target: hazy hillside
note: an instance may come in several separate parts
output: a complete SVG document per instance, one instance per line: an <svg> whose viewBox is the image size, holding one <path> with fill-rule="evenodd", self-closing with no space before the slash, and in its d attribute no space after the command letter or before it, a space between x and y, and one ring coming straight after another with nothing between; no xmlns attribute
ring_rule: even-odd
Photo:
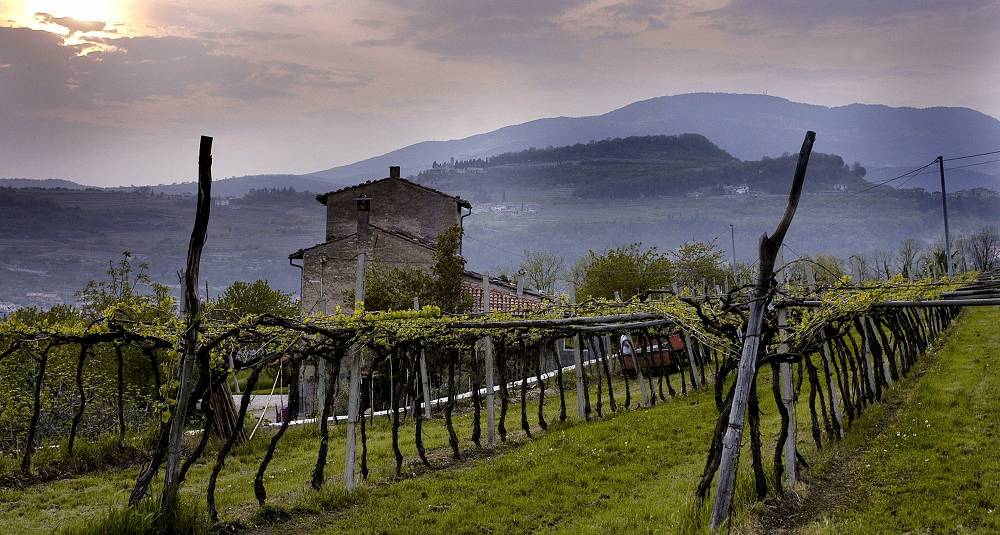
<svg viewBox="0 0 1000 535"><path fill-rule="evenodd" d="M407 174L429 169L433 162L479 158L535 147L559 146L617 137L660 134L673 135L691 132L706 136L735 157L745 160L796 152L807 129L818 131L816 151L841 155L848 162L859 161L867 167L920 165L940 154L957 155L993 150L1000 146L1000 120L967 108L914 108L856 104L838 107L827 107L794 102L774 96L718 93L698 93L659 97L634 103L602 115L540 119L456 140L423 142L352 164L316 172L312 176L340 184L384 175L387 165L401 165Z"/></svg>
<svg viewBox="0 0 1000 535"><path fill-rule="evenodd" d="M654 196L677 196L694 193L709 195L732 193L741 186L748 186L742 193L783 193L795 166L795 155L747 162L736 159L704 137L696 134L684 134L679 136L636 136L561 147L506 153L484 159L463 160L438 164L416 176L419 182L481 202L514 201L529 201L556 196L565 199L638 198ZM862 179L865 172L862 167L850 168L839 156L815 153L810 162L810 178L804 190L811 192L859 190L870 185Z"/></svg>
<svg viewBox="0 0 1000 535"><path fill-rule="evenodd" d="M88 187L68 180L58 179L38 179L16 178L0 178L0 188L16 188L20 189L27 188L33 188L52 189L56 188L71 189L84 189Z"/></svg>

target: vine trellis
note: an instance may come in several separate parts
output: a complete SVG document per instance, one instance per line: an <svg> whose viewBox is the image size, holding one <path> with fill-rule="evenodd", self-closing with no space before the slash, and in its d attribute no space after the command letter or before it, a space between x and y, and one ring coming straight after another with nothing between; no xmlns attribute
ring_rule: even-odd
<svg viewBox="0 0 1000 535"><path fill-rule="evenodd" d="M189 416L177 407L201 405L207 425L180 465L175 484L182 484L191 466L203 456L212 432L224 438L206 486L206 504L212 520L217 522L216 481L237 442L242 441L252 393L265 368L279 363L296 371L309 358L327 362L317 454L310 485L317 490L325 484L330 445L328 428L334 396L350 358L364 358L368 377L378 365L392 365L390 418L396 474L403 468L400 408L412 415L412 434L419 462L431 467L422 439L421 352L430 367L447 373L443 417L452 458L461 459L463 454L453 416L461 396L455 379L464 372L475 379L469 395L473 417L468 439L481 448L483 400L500 396L496 432L506 442L511 394L519 399L518 425L528 438L548 430L543 407L558 398L560 421L569 420L566 391L573 387L580 402L576 416L581 422L652 405L697 389L712 387L719 414L695 495L708 498L714 479L719 481L713 527L718 527L730 513L731 502L718 501L733 489L724 477L715 478L732 446L726 436L738 411L740 424L735 455L741 450L743 410L747 413L756 497L768 495L760 422L758 371L771 367L771 389L782 421L773 456L774 484L779 495L808 464L796 447L796 398L808 394L809 434L817 448L841 438L866 408L880 401L895 382L902 380L966 304L994 304L998 284L992 277L968 275L942 280L841 281L823 288L778 284L772 259L754 286L738 287L716 296L696 296L685 290L628 302L593 300L578 304L554 303L526 312L447 316L431 305L420 310L284 317L263 314L229 322L209 317L150 317L126 301L109 307L98 321L70 320L37 324L25 323L16 316L0 321L0 359L21 358L35 362L32 412L21 460L21 472L30 475L32 454L40 445L36 435L48 355L56 347L78 348L76 384L80 394L69 437L69 456L80 421L87 416L82 375L89 359L99 358L96 347L110 347L118 362L118 415L124 402L121 372L125 355L141 354L155 372L159 402L159 431L150 460L137 477L129 504L139 504L170 454L170 429ZM266 473L284 433L298 416L298 373L291 373L287 415L271 437L254 478L254 493L261 507L267 503ZM233 372L246 372L249 376L231 427L212 430L213 399ZM651 357L671 334L687 342L679 349L669 348L677 373L646 373L656 367ZM347 424L360 426L360 478L369 476L365 417ZM193 358L194 380L187 394L179 385L185 354ZM559 340L573 340L574 364L564 368L557 350ZM495 351L497 384L483 384L493 373L485 368L484 351ZM740 358L755 337L748 367ZM126 422L119 416L117 433L124 438ZM803 177L808 155L805 144L800 164ZM565 375L570 370L577 376L571 387ZM747 385L746 398L738 396L741 383ZM345 455L352 455L356 444L347 443ZM625 359L634 359L631 377ZM169 370L168 380L161 380L163 366ZM537 410L530 409L532 391Z"/></svg>

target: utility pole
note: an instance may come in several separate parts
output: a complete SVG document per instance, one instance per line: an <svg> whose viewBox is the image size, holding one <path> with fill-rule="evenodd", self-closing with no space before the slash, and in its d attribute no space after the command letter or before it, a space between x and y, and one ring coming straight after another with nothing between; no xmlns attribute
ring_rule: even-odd
<svg viewBox="0 0 1000 535"><path fill-rule="evenodd" d="M731 268L732 274L734 281L734 286L738 286L736 267L736 254L734 224L729 224L731 232L731 245L732 243L731 251L732 257Z"/></svg>
<svg viewBox="0 0 1000 535"><path fill-rule="evenodd" d="M938 161L941 185L942 201L944 219L946 258L947 273L949 277L953 277L953 270L951 256L951 250L949 230L948 219L947 200L947 196L943 163L943 157L938 155Z"/></svg>

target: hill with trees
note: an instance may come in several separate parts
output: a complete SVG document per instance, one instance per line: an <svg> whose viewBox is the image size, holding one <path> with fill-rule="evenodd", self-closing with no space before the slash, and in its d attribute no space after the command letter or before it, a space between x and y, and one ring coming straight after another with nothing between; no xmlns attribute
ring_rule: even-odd
<svg viewBox="0 0 1000 535"><path fill-rule="evenodd" d="M780 193L785 189L796 159L788 155L756 161L740 161L703 136L695 134L683 134L678 136L634 136L559 147L535 148L488 157L442 163L432 162L432 168L419 174L416 179L432 187L461 194L474 200L496 201L529 199L549 189L558 188L577 198L635 198L653 196L674 196L696 193L711 195L739 192ZM858 190L871 185L863 180L865 169L858 163L849 166L838 155L814 154L810 164L810 180L805 190L813 192Z"/></svg>

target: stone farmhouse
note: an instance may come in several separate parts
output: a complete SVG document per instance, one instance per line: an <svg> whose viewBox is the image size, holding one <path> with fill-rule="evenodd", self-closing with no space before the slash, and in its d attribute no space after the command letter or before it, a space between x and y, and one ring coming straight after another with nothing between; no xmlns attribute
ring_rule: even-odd
<svg viewBox="0 0 1000 535"><path fill-rule="evenodd" d="M412 266L428 270L432 269L435 244L439 235L455 224L461 228L463 221L472 211L469 201L401 178L399 166L391 166L388 177L344 188L317 196L317 200L327 207L325 241L314 246L296 251L289 256L290 262L301 269L301 308L306 313L334 313L338 307L347 312L353 311L353 302L347 302L346 296L354 289L359 245L363 244L368 263ZM523 310L539 304L543 298L538 292L490 278L490 309L508 311ZM317 395L322 400L322 385L317 384L316 376L323 371L306 363L300 380L302 415L315 414ZM476 308L482 310L482 275L467 270L462 285L472 297Z"/></svg>

